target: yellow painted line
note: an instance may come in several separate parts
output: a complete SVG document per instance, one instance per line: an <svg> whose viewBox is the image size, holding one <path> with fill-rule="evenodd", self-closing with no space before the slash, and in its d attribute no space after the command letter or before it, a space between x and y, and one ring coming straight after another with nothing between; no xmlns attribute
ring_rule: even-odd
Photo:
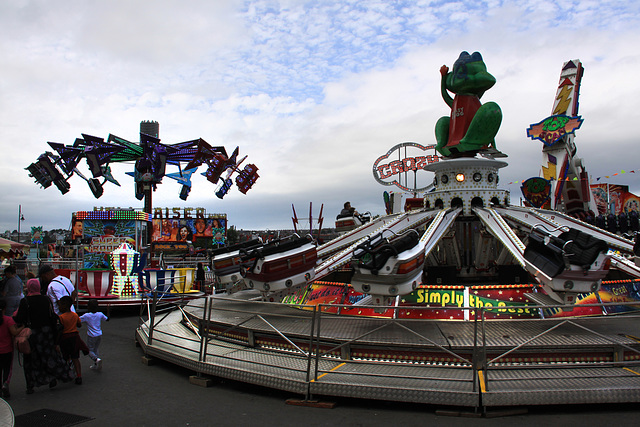
<svg viewBox="0 0 640 427"><path fill-rule="evenodd" d="M633 370L625 367L626 368L622 368L633 373L637 375L640 375L640 373Z"/></svg>
<svg viewBox="0 0 640 427"><path fill-rule="evenodd" d="M478 370L478 375L480 387L481 392L484 393L486 392L486 386L485 381L484 374L482 370Z"/></svg>
<svg viewBox="0 0 640 427"><path fill-rule="evenodd" d="M330 370L329 372L325 372L325 373L317 377L319 378L316 379L319 379L326 375L330 372L335 370L341 367L347 363L345 362L343 362ZM311 380L311 382L314 382L316 380Z"/></svg>
<svg viewBox="0 0 640 427"><path fill-rule="evenodd" d="M640 338L630 335L625 334L625 338L626 337L630 339L634 340L638 342L640 342Z"/></svg>

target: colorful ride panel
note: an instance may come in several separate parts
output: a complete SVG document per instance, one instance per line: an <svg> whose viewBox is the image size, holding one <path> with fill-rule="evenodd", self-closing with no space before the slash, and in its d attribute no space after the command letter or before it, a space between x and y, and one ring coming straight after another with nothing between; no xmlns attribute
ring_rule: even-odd
<svg viewBox="0 0 640 427"><path fill-rule="evenodd" d="M578 294L573 310L565 311L560 308L541 308L527 298L526 294L533 292L538 284L488 285L464 286L420 286L410 294L398 298L397 303L384 310L377 310L363 303L367 303L367 295L356 291L352 286L341 283L317 281L299 290L296 294L285 297L282 302L294 305L309 306L324 304L323 311L342 315L392 318L397 311L397 318L417 319L473 320L482 307L485 319L511 319L573 317L617 314L640 310L640 280L603 281L600 291L596 292ZM615 305L595 307L589 304L616 303L638 302L638 305ZM421 310L429 306L434 310ZM464 311L459 308L469 308Z"/></svg>

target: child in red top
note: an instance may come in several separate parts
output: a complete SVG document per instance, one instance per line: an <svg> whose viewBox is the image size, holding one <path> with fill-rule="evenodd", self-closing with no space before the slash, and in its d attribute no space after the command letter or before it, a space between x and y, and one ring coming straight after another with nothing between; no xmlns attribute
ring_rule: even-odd
<svg viewBox="0 0 640 427"><path fill-rule="evenodd" d="M13 339L23 327L18 328L15 323L12 317L4 315L4 313L6 306L6 301L0 299L0 365L2 385L2 396L6 401L10 396L9 385L11 377L14 354L13 350L14 348Z"/></svg>
<svg viewBox="0 0 640 427"><path fill-rule="evenodd" d="M82 323L77 313L70 311L73 301L70 296L64 296L58 301L60 312L59 318L63 328L62 336L60 338L60 347L64 359L72 361L76 373L76 377L75 381L77 385L82 384L81 364L79 360L79 352L82 351L85 356L89 353L89 349L81 338L77 328L81 327Z"/></svg>

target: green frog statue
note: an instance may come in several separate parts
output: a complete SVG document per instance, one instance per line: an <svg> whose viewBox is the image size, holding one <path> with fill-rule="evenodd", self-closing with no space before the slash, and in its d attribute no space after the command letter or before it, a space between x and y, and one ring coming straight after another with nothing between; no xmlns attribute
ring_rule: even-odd
<svg viewBox="0 0 640 427"><path fill-rule="evenodd" d="M497 80L487 72L486 66L480 53L475 51L471 56L468 52L463 51L455 62L451 73L446 65L441 66L441 92L444 100L451 108L450 117L441 117L436 124L435 133L437 142L436 149L439 153L446 157L472 156L481 149L495 148L495 137L501 124L502 116L500 107L494 102L481 103L480 99L486 90L490 89ZM454 93L455 97L451 98L448 91Z"/></svg>

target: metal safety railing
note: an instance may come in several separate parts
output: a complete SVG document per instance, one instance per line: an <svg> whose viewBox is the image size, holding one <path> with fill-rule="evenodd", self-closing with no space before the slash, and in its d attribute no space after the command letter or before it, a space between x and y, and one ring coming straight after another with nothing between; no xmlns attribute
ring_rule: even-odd
<svg viewBox="0 0 640 427"><path fill-rule="evenodd" d="M493 376L499 370L537 369L536 379L552 378L543 369L584 367L586 362L577 360L549 361L522 358L523 354L535 354L536 348L562 352L550 337L554 334L566 338L568 328L579 332L580 338L591 337L582 347L610 353L610 358L588 362L590 366L634 368L640 364L640 338L612 333L612 322L608 324L606 330L600 330L595 318L528 319L511 321L487 319L487 313L502 308L480 307L471 322L458 322L466 334L461 344L455 344L440 331L441 319L406 319L334 315L327 311L354 307L332 305L302 306L210 296L186 304L180 301L176 305L184 326L194 332L190 338L160 328L173 311L161 306L161 299L154 293L146 305L147 321L141 311L140 322L147 335L147 345L179 348L200 364L218 364L233 368L233 364L249 352L275 354L274 358L244 358L241 363L252 363L252 372L272 375L267 371L277 369L305 384L305 398L310 400L323 384L341 382L341 378L361 382L382 381L438 383L440 387L450 386L478 395L478 406L482 405L482 393L490 392L497 381L517 381L518 376ZM502 329L507 322L530 327L522 337L507 337ZM424 312L423 318L434 317L428 314L443 307L410 307ZM594 307L628 305L638 307L637 303L588 304ZM406 352L411 356L394 358L384 354L392 352ZM404 310L408 307L389 308L362 305L357 308ZM535 306L542 309L568 308L564 306ZM608 316L609 320L619 318L622 326L625 316ZM468 309L468 307L446 307L451 311ZM369 349L367 358L362 356L362 349ZM234 351L215 351L225 346ZM378 355L374 354L376 346L381 349ZM580 347L581 342L576 340L574 347ZM393 371L387 367L399 367Z"/></svg>
<svg viewBox="0 0 640 427"><path fill-rule="evenodd" d="M161 291L155 289L150 292L143 293L141 299L139 317L139 328L143 329L147 333L148 341L148 345L152 345L154 338L154 332L163 321L168 318L175 309L181 310L184 319L185 317L184 307L189 303L184 294L171 294L172 285L168 289ZM177 338L184 339L184 337L176 334L167 334L163 334L168 338L160 341L170 345L174 342L169 338ZM172 298L169 302L166 298L168 295L173 296L179 295L179 299ZM191 323L193 331L197 334L197 328ZM146 313L147 320L143 319ZM198 334L198 343L201 338Z"/></svg>
<svg viewBox="0 0 640 427"><path fill-rule="evenodd" d="M258 301L251 301L224 299L224 304L216 304L217 300L222 302L223 298L207 297L203 309L204 316L202 325L203 337L201 344L200 361L205 361L209 355L208 346L215 342L217 346L221 342L241 343L249 348L262 349L266 347L260 344L258 334L276 336L284 344L280 349L282 357L291 358L297 358L306 360L306 366L304 370L291 365L287 368L304 376L304 381L309 384L311 368L313 336L316 308L312 306L303 307L312 311L310 319L305 313L298 310L291 311L291 305L275 303L269 303L271 310L265 311L265 303ZM215 310L218 317L226 317L225 327L216 330L211 328L214 323L211 319ZM297 324L298 332L288 331L282 324ZM259 361L255 361L251 363L268 368L278 367ZM217 358L226 358L218 353ZM241 334L234 337L234 332ZM285 353L281 350L286 347Z"/></svg>
<svg viewBox="0 0 640 427"><path fill-rule="evenodd" d="M480 342L479 382L485 392L492 390L492 382L521 381L521 376L501 376L497 378L492 377L491 371L524 370L530 371L528 380L557 380L557 376L544 374L545 370L559 368L573 370L589 367L616 367L628 369L640 366L640 337L624 333L630 321L640 321L638 314L628 311L614 315L602 316L566 317L528 320L538 326L527 336L519 337L518 343L511 345L496 345L491 341L502 334L499 321L485 320L485 314L500 309L493 307L482 307L477 310L480 328L477 338ZM640 309L638 302L616 302L614 303L580 304L580 309L598 308L605 312L607 307ZM542 305L535 307L541 310L569 313L574 306L560 305ZM528 352L528 357L513 361L510 356ZM554 344L558 337L564 342L571 341L570 345ZM581 356L575 356L576 349L585 351ZM488 356L488 349L499 349ZM601 323L606 316L607 320L606 326ZM610 375L615 376L620 375L612 371ZM553 348L553 353L548 352L549 347ZM541 353L536 356L536 349ZM541 374L530 374L537 371ZM554 337L548 339L553 333Z"/></svg>
<svg viewBox="0 0 640 427"><path fill-rule="evenodd" d="M82 259L68 258L40 259L28 259L13 260L12 263L15 265L18 275L22 278L26 277L27 272L31 272L37 275L39 267L43 264L47 264L51 266L55 269L72 270L78 270L84 268Z"/></svg>
<svg viewBox="0 0 640 427"><path fill-rule="evenodd" d="M417 361L411 365L452 368L469 372L462 378L453 378L449 381L469 383L470 391L475 391L476 348L469 354L452 350L449 344L436 342L419 329L422 320L368 318L364 328L362 318L343 316L339 318L345 328L352 329L349 324L359 323L360 333L352 337L336 336L330 338L324 329L336 316L326 313L325 306L292 306L287 304L269 303L208 296L199 300L197 310L191 302L189 315L180 303L177 308L182 311L185 325L194 332L193 344L197 342L197 351L194 345L179 347L192 353L200 363L233 359L235 355L224 356L209 350L214 346L224 346L230 343L243 345L247 351L274 351L282 357L304 359L305 369L288 368L299 373L307 385L306 397L311 398L314 382L330 373L338 376L347 374L339 371L322 368L322 360L336 360L356 366L356 372L348 375L358 375L357 368L378 366L391 362L377 358L367 359L353 357L349 349L359 344L366 345L380 341L380 335L397 327L412 337L412 345L420 344L421 350L444 355L448 358L448 362L439 362L440 357L432 357L433 361ZM161 313L158 306L160 299L156 296L147 302L148 322L144 319L141 312L141 324L146 324L147 345L159 344L168 345L175 341L183 341L184 337L163 331L159 341L158 331L170 312ZM376 376L380 378L401 378L395 374L369 372L365 376ZM420 309L426 312L437 309L425 307ZM408 365L409 359L396 363ZM276 344L271 340L263 338L270 336L275 339ZM360 306L360 308L374 308L374 306ZM403 343L394 343L401 348ZM386 335L394 335L392 330ZM212 320L214 310L216 319ZM197 325L192 319L197 318Z"/></svg>
<svg viewBox="0 0 640 427"><path fill-rule="evenodd" d="M400 365L427 366L434 368L451 368L468 371L466 377L456 377L438 376L439 381L463 382L471 385L471 391L475 391L475 373L476 365L473 360L477 351L474 345L471 355L452 350L450 342L439 343L422 332L420 326L437 322L436 318L430 319L429 313L442 309L442 307L412 307L411 311L423 312L425 320L409 319L398 319L397 311L406 309L406 307L387 307L359 305L357 309L364 309L393 311L389 318L368 318L363 327L362 318L347 316L339 316L340 323L344 323L345 329L351 329L348 324L358 322L359 326L356 336L341 339L339 343L329 345L322 349L321 342L327 342L323 326L329 319L335 320L336 316L329 313L329 308L338 310L353 309L353 306L332 304L330 305L320 304L316 312L315 351L315 359L313 377L314 381L328 374L334 375L365 376L398 380L407 379L416 379L414 375L404 377L395 373L376 372L376 369L366 369L361 373L352 371L324 370L319 368L321 358L331 356L341 349L342 362L354 365L365 365L378 366L382 364L395 363ZM396 345L398 349L406 349L410 344L420 351L444 355L442 357L414 357L413 361L409 358L394 361L371 353L369 358L354 358L351 348L359 343L363 345ZM384 332L395 328L400 330L407 336L413 338L410 342L397 343L393 341L394 330L385 337ZM452 313L463 308L452 307Z"/></svg>

